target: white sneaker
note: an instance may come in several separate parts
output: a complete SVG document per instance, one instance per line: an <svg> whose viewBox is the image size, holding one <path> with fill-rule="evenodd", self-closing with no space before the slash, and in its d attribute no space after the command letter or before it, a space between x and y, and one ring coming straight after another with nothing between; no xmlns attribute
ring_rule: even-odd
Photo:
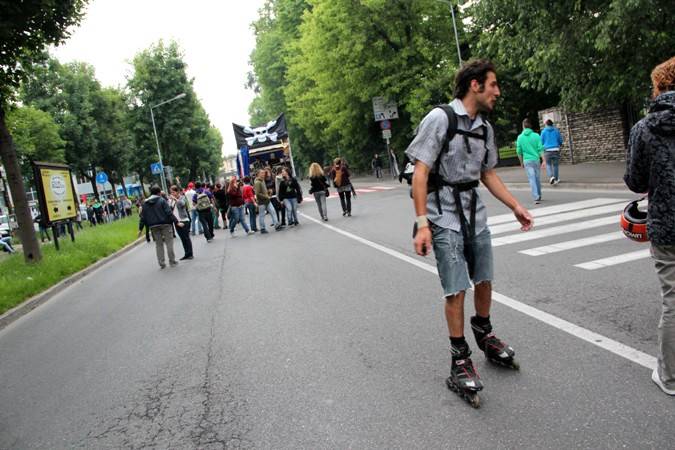
<svg viewBox="0 0 675 450"><path fill-rule="evenodd" d="M656 367L652 373L652 380L662 391L668 395L675 396L675 390L669 389L665 387L665 386L660 379L659 375L658 374L658 369L657 371Z"/></svg>
<svg viewBox="0 0 675 450"><path fill-rule="evenodd" d="M554 184L556 180L555 177L550 177L549 183L552 185Z"/></svg>
<svg viewBox="0 0 675 450"><path fill-rule="evenodd" d="M559 184L560 180L561 179L555 179L555 180L554 184L557 185Z"/></svg>

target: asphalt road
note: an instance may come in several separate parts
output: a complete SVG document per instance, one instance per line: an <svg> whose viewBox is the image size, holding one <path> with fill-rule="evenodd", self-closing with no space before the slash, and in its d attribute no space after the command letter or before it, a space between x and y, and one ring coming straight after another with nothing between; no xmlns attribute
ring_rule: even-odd
<svg viewBox="0 0 675 450"><path fill-rule="evenodd" d="M474 410L443 385L449 370L449 354L438 278L413 262L434 265L433 257L421 258L412 254L410 235L413 213L406 188L385 182L394 189L361 193L354 203L352 218L341 217L337 199L328 199L329 227L309 219L319 217L313 202L301 205L301 226L262 236L230 235L220 230L212 243L194 239L196 259L162 271L157 268L152 245L143 245L108 264L0 332L0 448L469 448L672 448L675 436L675 402L652 384L648 368L496 302L492 314L496 332L515 347L522 370L518 373L493 366L477 351L473 358L486 385L481 409ZM590 271L574 265L645 248L624 239L533 257L519 251L617 230L614 224L495 248L495 291L645 353L655 355L659 294L650 258ZM577 192L547 189L541 208L598 198L629 199L629 192ZM508 212L484 193L491 217ZM541 229L609 216L605 214L537 227ZM528 205L528 191L514 191ZM518 234L513 231L492 235L496 238Z"/></svg>

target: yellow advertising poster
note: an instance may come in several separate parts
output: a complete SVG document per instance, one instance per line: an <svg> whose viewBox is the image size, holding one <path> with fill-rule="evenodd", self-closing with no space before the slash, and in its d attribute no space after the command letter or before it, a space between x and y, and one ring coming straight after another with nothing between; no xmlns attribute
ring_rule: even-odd
<svg viewBox="0 0 675 450"><path fill-rule="evenodd" d="M70 170L66 168L60 168L38 167L44 193L45 209L47 212L49 222L54 222L77 217L77 205L75 195L72 186L72 182L70 176Z"/></svg>

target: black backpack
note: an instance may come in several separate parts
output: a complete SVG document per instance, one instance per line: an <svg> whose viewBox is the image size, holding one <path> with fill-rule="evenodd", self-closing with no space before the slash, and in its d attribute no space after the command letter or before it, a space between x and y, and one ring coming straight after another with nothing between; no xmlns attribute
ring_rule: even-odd
<svg viewBox="0 0 675 450"><path fill-rule="evenodd" d="M441 152L439 154L429 175L427 190L428 193L436 191L443 185L451 185L442 179L439 172L442 155L448 152L450 141L458 134L463 135L465 140L465 146L468 153L472 152L468 143L468 138L476 138L482 140L485 144L487 149L487 125L484 126L482 134L462 130L458 129L457 121L457 115L452 107L447 104L442 104L434 107L433 109L439 108L444 111L448 119L448 128ZM399 175L399 182L402 183L404 179L411 186L414 172L414 162L413 164L405 153ZM488 155L486 151L484 162L487 163Z"/></svg>

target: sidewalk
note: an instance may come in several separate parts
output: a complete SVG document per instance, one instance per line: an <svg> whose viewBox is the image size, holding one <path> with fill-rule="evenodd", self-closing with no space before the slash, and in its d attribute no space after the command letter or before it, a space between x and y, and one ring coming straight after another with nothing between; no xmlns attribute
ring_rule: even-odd
<svg viewBox="0 0 675 450"><path fill-rule="evenodd" d="M623 180L626 164L623 160L619 162L597 162L560 165L559 170L560 183L552 188L566 189L564 188L576 189L627 190ZM530 188L523 168L516 166L510 167L497 168L497 173L508 186L514 188ZM545 169L541 169L541 179L542 187L550 187Z"/></svg>
<svg viewBox="0 0 675 450"><path fill-rule="evenodd" d="M541 180L543 188L560 189L613 190L628 190L623 181L626 163L622 161L614 162L594 162L575 164L561 164L559 169L560 183L556 186L549 186L545 168L541 170ZM518 166L497 168L497 172L506 185L510 188L529 188L526 175L524 169ZM398 185L398 179L393 179L390 175L386 175L379 180L372 176L358 176L353 178L353 182L361 185L374 184Z"/></svg>

